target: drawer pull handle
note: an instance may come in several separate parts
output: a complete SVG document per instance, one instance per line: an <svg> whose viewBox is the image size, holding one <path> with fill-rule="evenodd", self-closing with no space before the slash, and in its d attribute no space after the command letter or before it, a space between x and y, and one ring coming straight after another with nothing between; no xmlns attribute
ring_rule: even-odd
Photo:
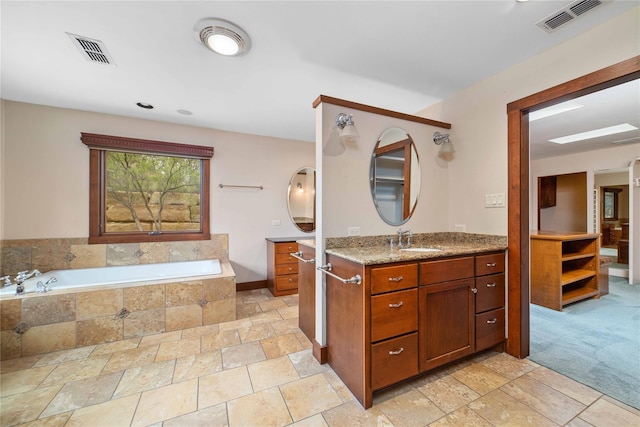
<svg viewBox="0 0 640 427"><path fill-rule="evenodd" d="M489 287L495 287L496 285L496 283L487 283L486 286Z"/></svg>
<svg viewBox="0 0 640 427"><path fill-rule="evenodd" d="M391 303L389 304L389 308L398 308L402 306L403 306L403 302L401 301L398 303Z"/></svg>
<svg viewBox="0 0 640 427"><path fill-rule="evenodd" d="M493 318L495 319L487 320L488 325L489 324L495 324L497 322L497 318Z"/></svg>
<svg viewBox="0 0 640 427"><path fill-rule="evenodd" d="M292 269L290 266L289 271L293 271L293 267Z"/></svg>
<svg viewBox="0 0 640 427"><path fill-rule="evenodd" d="M289 279L289 282L292 283L293 281L293 279Z"/></svg>
<svg viewBox="0 0 640 427"><path fill-rule="evenodd" d="M389 355L397 355L401 354L404 350L404 348L402 347L398 350L393 351L395 350L393 350L389 351Z"/></svg>
<svg viewBox="0 0 640 427"><path fill-rule="evenodd" d="M399 282L403 280L403 276L399 276L397 277L391 277L387 280L390 282Z"/></svg>
<svg viewBox="0 0 640 427"><path fill-rule="evenodd" d="M487 263L486 266L489 267L496 267L496 263Z"/></svg>

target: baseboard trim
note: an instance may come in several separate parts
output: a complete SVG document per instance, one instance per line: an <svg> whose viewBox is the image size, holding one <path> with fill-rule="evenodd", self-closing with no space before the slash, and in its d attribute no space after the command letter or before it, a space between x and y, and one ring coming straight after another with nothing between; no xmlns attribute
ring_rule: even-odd
<svg viewBox="0 0 640 427"><path fill-rule="evenodd" d="M267 288L267 282L266 280L262 280L260 281L246 282L240 283L236 283L236 291L244 291L258 289Z"/></svg>
<svg viewBox="0 0 640 427"><path fill-rule="evenodd" d="M320 364L324 364L327 363L328 359L328 350L327 346L322 346L314 339L312 342L313 346L312 353L314 357Z"/></svg>

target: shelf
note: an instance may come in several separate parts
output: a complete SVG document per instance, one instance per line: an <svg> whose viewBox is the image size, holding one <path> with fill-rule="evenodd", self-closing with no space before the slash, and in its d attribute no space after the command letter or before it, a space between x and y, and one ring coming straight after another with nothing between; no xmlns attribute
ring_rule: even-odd
<svg viewBox="0 0 640 427"><path fill-rule="evenodd" d="M599 290L587 287L578 288L562 293L562 306L578 301L595 296L599 294Z"/></svg>
<svg viewBox="0 0 640 427"><path fill-rule="evenodd" d="M575 260L587 258L593 258L595 255L595 253L591 253L577 254L572 254L562 255L562 262Z"/></svg>
<svg viewBox="0 0 640 427"><path fill-rule="evenodd" d="M585 270L577 269L575 270L567 271L562 274L562 286L565 286L571 284L580 280L586 279L592 277L596 275L596 271L590 270Z"/></svg>
<svg viewBox="0 0 640 427"><path fill-rule="evenodd" d="M385 183L400 184L404 184L404 178L400 177L376 177L376 182Z"/></svg>

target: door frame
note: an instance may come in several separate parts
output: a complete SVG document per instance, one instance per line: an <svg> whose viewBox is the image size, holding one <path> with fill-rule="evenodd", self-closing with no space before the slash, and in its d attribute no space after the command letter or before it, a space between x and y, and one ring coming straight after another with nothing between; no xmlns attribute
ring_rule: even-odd
<svg viewBox="0 0 640 427"><path fill-rule="evenodd" d="M518 358L528 357L530 349L529 275L529 235L530 231L529 208L530 165L529 152L529 113L546 107L640 78L640 55L629 59L507 104L508 126L508 293L508 322L506 352Z"/></svg>

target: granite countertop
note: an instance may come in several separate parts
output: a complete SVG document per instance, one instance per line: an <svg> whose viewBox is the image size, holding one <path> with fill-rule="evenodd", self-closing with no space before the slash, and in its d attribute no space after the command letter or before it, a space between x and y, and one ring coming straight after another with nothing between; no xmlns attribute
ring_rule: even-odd
<svg viewBox="0 0 640 427"><path fill-rule="evenodd" d="M395 246L392 250L389 243L389 238L394 237L395 241L397 236L387 236L355 237L331 239L327 239L326 253L337 256L356 263L364 265L380 264L409 261L433 259L486 252L507 250L507 236L464 233L425 233L423 234L415 234L412 239L412 248L431 248L441 250L436 252L418 252L402 251Z"/></svg>
<svg viewBox="0 0 640 427"><path fill-rule="evenodd" d="M298 242L296 243L300 244L313 248L315 248L315 239L301 239L296 241Z"/></svg>
<svg viewBox="0 0 640 427"><path fill-rule="evenodd" d="M301 237L266 237L265 240L275 243L292 242L298 241Z"/></svg>

